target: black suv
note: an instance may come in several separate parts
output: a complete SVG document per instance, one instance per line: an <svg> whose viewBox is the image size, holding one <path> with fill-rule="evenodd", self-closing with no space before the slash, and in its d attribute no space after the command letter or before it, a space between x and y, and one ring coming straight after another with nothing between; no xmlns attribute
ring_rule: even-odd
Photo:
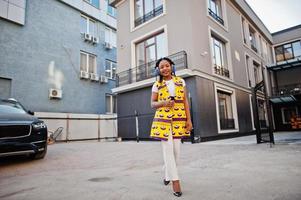
<svg viewBox="0 0 301 200"><path fill-rule="evenodd" d="M26 110L19 102L14 99L5 99L7 100L0 99L0 157L6 156L19 155L29 155L31 158L36 159L44 158L46 154L47 150L47 127L45 123L37 118L33 116L33 112Z"/></svg>

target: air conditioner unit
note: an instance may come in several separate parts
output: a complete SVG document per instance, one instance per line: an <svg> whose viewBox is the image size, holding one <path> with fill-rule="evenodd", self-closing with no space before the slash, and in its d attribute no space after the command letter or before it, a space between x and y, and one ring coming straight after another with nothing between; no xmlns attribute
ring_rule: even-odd
<svg viewBox="0 0 301 200"><path fill-rule="evenodd" d="M99 81L99 77L98 74L92 73L90 75L90 79L93 81Z"/></svg>
<svg viewBox="0 0 301 200"><path fill-rule="evenodd" d="M49 98L52 99L61 99L62 97L62 90L58 89L50 89L49 92Z"/></svg>
<svg viewBox="0 0 301 200"><path fill-rule="evenodd" d="M84 37L85 41L91 41L92 39L92 35L88 34L89 33L84 33Z"/></svg>
<svg viewBox="0 0 301 200"><path fill-rule="evenodd" d="M92 37L92 40L93 44L98 44L99 42L99 41L98 37Z"/></svg>
<svg viewBox="0 0 301 200"><path fill-rule="evenodd" d="M100 78L100 83L107 83L108 81L108 77L107 77L103 75L101 75Z"/></svg>
<svg viewBox="0 0 301 200"><path fill-rule="evenodd" d="M80 71L80 78L83 79L89 79L89 73L85 71Z"/></svg>
<svg viewBox="0 0 301 200"><path fill-rule="evenodd" d="M112 49L113 48L112 44L108 43L110 42L105 42L104 45L106 49Z"/></svg>

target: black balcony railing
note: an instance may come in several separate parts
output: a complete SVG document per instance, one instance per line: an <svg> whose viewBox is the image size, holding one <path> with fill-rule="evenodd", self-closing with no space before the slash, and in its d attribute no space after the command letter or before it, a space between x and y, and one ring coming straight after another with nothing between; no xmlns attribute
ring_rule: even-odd
<svg viewBox="0 0 301 200"><path fill-rule="evenodd" d="M135 68L132 68L128 70L121 72L117 74L117 82L116 80L117 87L144 80L151 78L155 76L155 65L156 61L153 61L139 66ZM176 71L179 70L187 68L187 55L185 51L182 51L168 56L175 64L174 68L175 66Z"/></svg>
<svg viewBox="0 0 301 200"><path fill-rule="evenodd" d="M294 95L301 94L301 83L296 83L298 84L292 84L286 85L275 87L272 88L272 95L275 96L292 95Z"/></svg>
<svg viewBox="0 0 301 200"><path fill-rule="evenodd" d="M143 23L148 21L153 18L163 13L163 5L161 5L151 11L140 17L136 19L135 20L135 27L138 26Z"/></svg>
<svg viewBox="0 0 301 200"><path fill-rule="evenodd" d="M220 119L220 129L223 130L231 129L235 129L235 126L234 119Z"/></svg>
<svg viewBox="0 0 301 200"><path fill-rule="evenodd" d="M221 24L224 25L224 20L220 17L214 12L209 8L208 9L209 15L211 16Z"/></svg>
<svg viewBox="0 0 301 200"><path fill-rule="evenodd" d="M229 70L226 68L219 66L215 65L214 67L215 73L216 74L227 77L228 79L230 77Z"/></svg>

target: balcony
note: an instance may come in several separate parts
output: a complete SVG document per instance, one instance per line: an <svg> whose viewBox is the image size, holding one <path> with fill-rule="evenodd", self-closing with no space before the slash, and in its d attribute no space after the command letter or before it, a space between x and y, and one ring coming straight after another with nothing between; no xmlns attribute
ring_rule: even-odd
<svg viewBox="0 0 301 200"><path fill-rule="evenodd" d="M272 88L272 95L275 96L281 96L296 95L301 94L301 83L297 83L299 84L293 84L281 86L275 87Z"/></svg>
<svg viewBox="0 0 301 200"><path fill-rule="evenodd" d="M139 66L135 68L130 69L119 73L118 72L116 81L117 87L148 79L154 77L155 77L155 65L156 61L153 61ZM175 67L176 71L187 68L187 55L185 51L183 51L167 56L175 63Z"/></svg>
<svg viewBox="0 0 301 200"><path fill-rule="evenodd" d="M141 24L142 24L159 15L163 13L163 5L162 5L160 6L159 6L153 10L140 17L136 19L135 20L135 27L140 25Z"/></svg>
<svg viewBox="0 0 301 200"><path fill-rule="evenodd" d="M220 129L222 130L235 129L235 126L234 119L220 119Z"/></svg>
<svg viewBox="0 0 301 200"><path fill-rule="evenodd" d="M230 78L229 70L226 68L219 66L216 65L214 66L215 74L221 75L219 76L224 76L228 78Z"/></svg>
<svg viewBox="0 0 301 200"><path fill-rule="evenodd" d="M220 17L214 12L209 8L208 9L209 15L211 16L221 24L224 25L224 20Z"/></svg>

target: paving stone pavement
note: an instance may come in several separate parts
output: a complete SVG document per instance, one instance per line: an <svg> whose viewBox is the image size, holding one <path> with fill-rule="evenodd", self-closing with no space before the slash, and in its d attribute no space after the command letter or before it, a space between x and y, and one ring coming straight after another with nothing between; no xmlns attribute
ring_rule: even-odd
<svg viewBox="0 0 301 200"><path fill-rule="evenodd" d="M182 186L183 196L179 198L173 196L171 186L164 186L162 182L162 165L163 161L160 142L99 142L93 141L58 143L49 146L48 153L44 159L31 161L25 157L17 157L0 159L0 199L11 200L39 200L43 199L88 200L120 200L158 200L162 199L225 200L301 200L301 131L291 133L275 133L276 144L271 148L269 144L256 144L256 136L250 136L195 144L185 143L181 146L181 156L179 170Z"/></svg>

